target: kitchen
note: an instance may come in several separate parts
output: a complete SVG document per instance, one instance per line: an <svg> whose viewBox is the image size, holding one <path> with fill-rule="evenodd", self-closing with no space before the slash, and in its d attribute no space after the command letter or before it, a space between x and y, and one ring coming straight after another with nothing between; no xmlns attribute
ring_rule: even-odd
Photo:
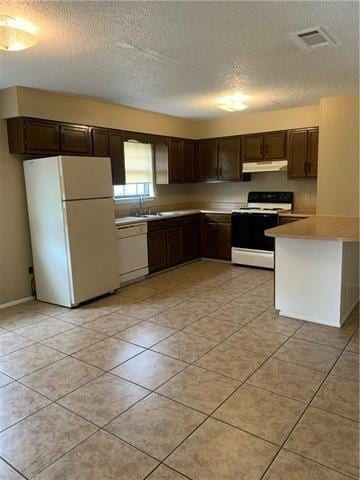
<svg viewBox="0 0 360 480"><path fill-rule="evenodd" d="M312 70L312 83L319 86L327 72L342 79L342 87L321 86L320 94L304 96L298 101L257 105L258 97L240 99L250 110L223 113L212 99L193 107L184 97L180 103L164 92L160 108L153 103L118 101L90 88L76 89L76 73L67 88L32 80L25 60L38 46L20 53L28 86L16 76L14 52L0 53L7 79L0 92L1 130L0 134L2 207L1 268L0 351L0 397L6 417L0 416L0 476L6 478L92 478L177 479L293 478L296 470L302 478L357 478L358 280L356 276L358 233L358 95L351 85L354 74L343 75L335 65L350 46L342 36L342 45L306 50L293 42L291 52L301 62L325 60L322 69ZM180 65L148 48L125 47L120 41L125 63L131 53L136 68L149 54L163 76ZM143 21L163 8L171 16L184 15L191 26L190 12L198 11L196 3L172 6L148 4L150 16L133 11ZM210 18L228 18L231 11L252 17L245 3L225 3L223 13L218 2L205 7ZM325 13L337 32L339 2L335 2ZM288 6L270 2L257 8L264 14L270 6L289 13ZM310 24L289 29L295 33L322 21L308 5L314 18ZM343 2L349 24L356 8L354 2ZM91 16L101 7L96 2L85 10ZM77 4L60 7L78 16ZM129 14L133 7L125 2L117 8ZM319 310L334 298L341 298L326 311ZM239 106L236 94L225 106ZM66 233L51 237L53 227ZM325 256L330 243L336 253ZM18 441L26 454L18 456ZM339 289L339 295L323 295L334 290ZM336 221L332 234L327 225ZM53 439L45 424L57 434Z"/></svg>

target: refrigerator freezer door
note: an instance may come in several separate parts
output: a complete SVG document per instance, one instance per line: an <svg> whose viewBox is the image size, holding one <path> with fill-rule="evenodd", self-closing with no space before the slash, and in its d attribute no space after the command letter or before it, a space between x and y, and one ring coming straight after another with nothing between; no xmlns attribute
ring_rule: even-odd
<svg viewBox="0 0 360 480"><path fill-rule="evenodd" d="M98 198L104 198L113 197L114 193L113 190L111 170L111 162L109 158L101 157L81 157L59 156L59 169L61 182L62 200L74 200Z"/></svg>
<svg viewBox="0 0 360 480"><path fill-rule="evenodd" d="M106 293L118 288L117 256L116 245L116 234L114 208L112 199L94 199L75 201L63 202L64 215L68 242L70 275L72 284L72 304L74 305Z"/></svg>

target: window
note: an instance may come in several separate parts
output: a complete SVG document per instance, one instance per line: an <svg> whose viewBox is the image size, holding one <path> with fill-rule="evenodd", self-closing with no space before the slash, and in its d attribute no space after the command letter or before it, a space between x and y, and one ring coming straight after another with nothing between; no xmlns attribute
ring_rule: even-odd
<svg viewBox="0 0 360 480"><path fill-rule="evenodd" d="M141 196L148 197L154 196L153 167L153 149L151 144L146 144L134 141L124 142L125 177L126 185L114 185L114 194L116 199L136 198Z"/></svg>

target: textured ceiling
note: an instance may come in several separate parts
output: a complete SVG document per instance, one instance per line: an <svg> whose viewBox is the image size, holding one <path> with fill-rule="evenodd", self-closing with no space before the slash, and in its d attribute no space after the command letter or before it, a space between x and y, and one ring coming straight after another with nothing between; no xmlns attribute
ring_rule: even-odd
<svg viewBox="0 0 360 480"><path fill-rule="evenodd" d="M204 118L219 115L232 115L217 109L215 102L218 97L236 90L252 96L247 112L315 104L321 97L353 92L358 88L359 2L342 1L211 2L199 1L133 2L83 1L0 1L0 13L24 18L34 23L39 29L39 45L22 52L0 52L0 88L16 85L21 85L102 98L117 103L179 116ZM302 30L322 26L337 41L338 45L308 50L300 47L292 35Z"/></svg>

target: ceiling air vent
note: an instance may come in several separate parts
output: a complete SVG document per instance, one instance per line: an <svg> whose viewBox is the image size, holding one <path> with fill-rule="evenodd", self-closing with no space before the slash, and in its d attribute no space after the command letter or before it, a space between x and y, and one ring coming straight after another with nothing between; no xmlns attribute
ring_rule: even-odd
<svg viewBox="0 0 360 480"><path fill-rule="evenodd" d="M308 48L315 48L317 47L337 44L321 27L318 28L314 28L310 30L304 31L296 34L296 38L300 41L303 46L305 45Z"/></svg>

